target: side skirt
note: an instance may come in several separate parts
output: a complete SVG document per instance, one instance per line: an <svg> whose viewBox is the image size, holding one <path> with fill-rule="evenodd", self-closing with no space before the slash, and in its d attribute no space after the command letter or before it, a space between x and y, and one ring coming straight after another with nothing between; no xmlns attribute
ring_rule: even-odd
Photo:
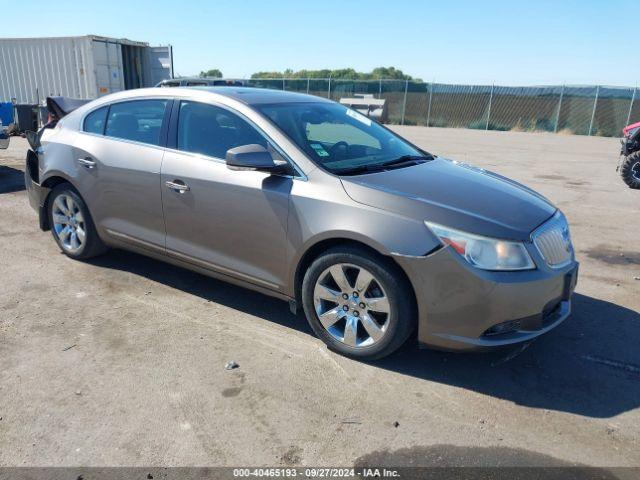
<svg viewBox="0 0 640 480"><path fill-rule="evenodd" d="M136 253L205 275L240 287L245 288L276 298L289 302L294 300L290 297L283 293L264 286L258 285L249 281L238 278L229 274L214 270L203 265L194 263L185 259L172 255L161 247L147 242L140 242L127 235L112 231L107 231L109 238L108 243L110 247L119 248Z"/></svg>

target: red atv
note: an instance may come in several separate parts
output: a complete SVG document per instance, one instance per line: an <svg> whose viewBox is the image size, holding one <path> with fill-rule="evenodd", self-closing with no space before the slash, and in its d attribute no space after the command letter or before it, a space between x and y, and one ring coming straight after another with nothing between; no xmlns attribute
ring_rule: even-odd
<svg viewBox="0 0 640 480"><path fill-rule="evenodd" d="M623 157L617 169L620 173L624 182L631 188L640 189L640 121L623 128L623 133L621 153Z"/></svg>

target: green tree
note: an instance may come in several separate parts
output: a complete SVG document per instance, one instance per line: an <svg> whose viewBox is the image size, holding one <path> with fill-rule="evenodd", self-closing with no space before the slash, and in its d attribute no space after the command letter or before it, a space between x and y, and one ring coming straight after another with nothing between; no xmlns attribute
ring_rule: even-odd
<svg viewBox="0 0 640 480"><path fill-rule="evenodd" d="M223 73L218 69L212 69L205 71L201 71L199 75L201 77L217 78L221 78L223 77Z"/></svg>
<svg viewBox="0 0 640 480"><path fill-rule="evenodd" d="M363 80L388 79L409 80L419 82L423 81L406 74L401 70L394 67L378 67L369 72L359 72L352 68L334 69L306 70L306 69L295 71L288 69L282 72L272 71L263 71L252 74L251 79L262 79L271 78L275 79L284 78L325 78L340 79Z"/></svg>

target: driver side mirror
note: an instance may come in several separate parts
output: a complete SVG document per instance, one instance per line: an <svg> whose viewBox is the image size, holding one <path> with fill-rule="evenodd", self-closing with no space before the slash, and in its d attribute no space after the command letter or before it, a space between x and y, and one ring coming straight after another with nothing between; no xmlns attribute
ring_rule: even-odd
<svg viewBox="0 0 640 480"><path fill-rule="evenodd" d="M263 146L256 144L249 144L229 149L226 153L226 163L229 169L234 170L265 171L275 173L282 172L284 166L275 162L270 152Z"/></svg>

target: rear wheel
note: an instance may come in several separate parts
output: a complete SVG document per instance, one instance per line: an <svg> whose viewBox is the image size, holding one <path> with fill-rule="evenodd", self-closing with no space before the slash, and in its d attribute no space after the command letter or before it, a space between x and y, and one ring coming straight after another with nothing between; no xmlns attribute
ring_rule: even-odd
<svg viewBox="0 0 640 480"><path fill-rule="evenodd" d="M620 171L623 181L631 188L636 189L640 189L640 151L636 151L626 157L621 166Z"/></svg>
<svg viewBox="0 0 640 480"><path fill-rule="evenodd" d="M305 314L314 332L332 349L346 356L369 360L381 358L397 350L407 339L414 329L416 318L412 293L410 287L398 267L387 260L359 248L337 248L329 251L314 261L306 272L302 287L302 297Z"/></svg>
<svg viewBox="0 0 640 480"><path fill-rule="evenodd" d="M102 253L107 249L98 236L88 209L80 196L70 184L64 183L56 186L50 194L48 205L49 222L54 239L64 253L71 258L82 260L90 258Z"/></svg>

